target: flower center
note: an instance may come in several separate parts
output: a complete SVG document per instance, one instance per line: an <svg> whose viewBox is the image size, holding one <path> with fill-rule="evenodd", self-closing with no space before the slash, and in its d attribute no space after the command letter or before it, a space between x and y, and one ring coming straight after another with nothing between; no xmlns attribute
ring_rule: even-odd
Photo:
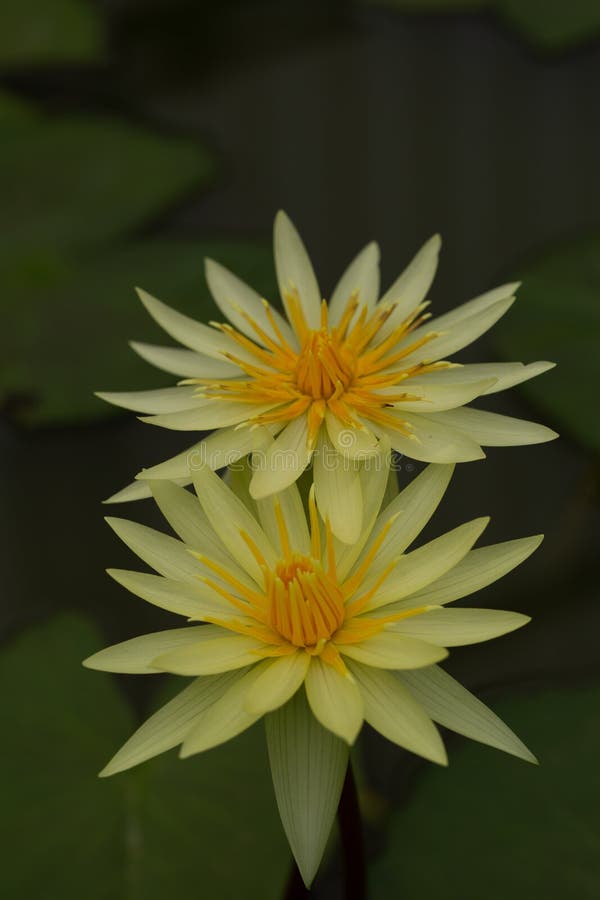
<svg viewBox="0 0 600 900"><path fill-rule="evenodd" d="M316 647L326 641L337 631L344 621L344 600L341 588L333 577L325 571L314 558L294 554L277 564L275 568L266 572L266 591L269 625L287 641L297 647Z"/></svg>
<svg viewBox="0 0 600 900"><path fill-rule="evenodd" d="M314 399L328 399L333 396L336 390L347 389L353 381L356 367L356 361L349 347L334 334L323 328L318 331L310 331L306 337L299 355L295 371L295 378L298 389L304 394Z"/></svg>

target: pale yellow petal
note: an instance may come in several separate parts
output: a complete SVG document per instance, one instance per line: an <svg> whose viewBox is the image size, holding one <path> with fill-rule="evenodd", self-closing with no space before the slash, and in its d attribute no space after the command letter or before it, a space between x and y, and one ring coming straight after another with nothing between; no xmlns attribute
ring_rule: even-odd
<svg viewBox="0 0 600 900"><path fill-rule="evenodd" d="M308 670L305 683L307 696L312 712L323 726L351 745L355 740L363 722L363 704L361 694L353 678L348 675L342 675L330 665L321 661L318 657L314 657Z"/></svg>

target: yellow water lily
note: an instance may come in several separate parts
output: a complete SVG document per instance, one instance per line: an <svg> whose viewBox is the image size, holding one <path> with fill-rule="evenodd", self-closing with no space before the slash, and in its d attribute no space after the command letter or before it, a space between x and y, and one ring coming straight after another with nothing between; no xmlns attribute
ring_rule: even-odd
<svg viewBox="0 0 600 900"><path fill-rule="evenodd" d="M440 502L452 473L452 464L431 464L382 510L389 469L380 451L377 465L359 472L367 490L359 540L352 546L335 539L328 521L321 518L311 489L306 511L295 483L276 495L254 501L248 493L237 494L207 466L194 471L195 494L167 480L150 482L154 498L177 538L123 519L107 519L120 538L158 574L112 569L111 576L137 596L186 618L184 627L138 637L100 651L86 661L87 667L114 672L148 674L166 672L195 679L179 694L156 713L122 747L101 774L110 776L180 744L183 758L226 742L266 715L270 758L281 816L306 881L310 881L318 864L339 797L348 751L365 721L391 741L440 765L447 761L444 745L434 722L528 760L534 758L508 727L438 666L450 647L489 640L526 624L526 615L489 609L452 608L449 604L486 586L522 562L541 543L540 535L472 549L489 520L477 518L417 548L408 550ZM297 820L317 803L319 827L299 828ZM320 771L318 791L309 786Z"/></svg>
<svg viewBox="0 0 600 900"><path fill-rule="evenodd" d="M390 288L379 297L379 249L370 242L345 271L327 303L322 297L309 257L298 233L282 211L274 221L274 257L285 317L241 280L213 260L206 260L206 279L216 303L229 322L207 326L178 313L142 290L138 293L148 312L184 349L133 343L133 347L145 360L182 379L176 387L157 390L99 394L110 403L146 414L142 420L170 429L215 433L169 461L140 472L137 483L112 497L113 502L149 496L148 479L171 479L190 484L193 465L207 463L215 470L253 451L264 450L249 487L253 498L260 499L291 485L313 460L317 503L338 537L352 544L360 534L362 501L354 461L370 457L384 437L396 451L417 460L441 463L469 461L484 457L482 446L527 444L550 440L557 435L544 426L465 406L475 398L509 388L551 368L551 362L458 364L447 359L487 331L512 305L517 284L504 284L431 321L425 299L436 270L440 244L438 235L429 240ZM331 508L327 498L331 488L323 457L337 470L338 503Z"/></svg>

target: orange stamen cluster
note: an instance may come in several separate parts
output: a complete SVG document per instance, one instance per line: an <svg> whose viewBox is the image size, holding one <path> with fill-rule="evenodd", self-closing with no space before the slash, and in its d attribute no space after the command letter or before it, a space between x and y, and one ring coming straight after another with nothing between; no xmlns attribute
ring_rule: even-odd
<svg viewBox="0 0 600 900"><path fill-rule="evenodd" d="M282 552L281 558L274 567L269 566L251 538L243 531L240 535L251 551L263 574L263 588L249 589L224 567L201 555L197 557L221 579L220 583L210 578L202 579L242 614L241 618L212 618L208 620L228 630L259 639L265 646L256 652L260 657L284 656L302 649L312 655L317 655L343 673L347 671L336 645L352 644L366 640L383 629L387 623L424 612L425 607L374 619L361 615L394 567L395 562L386 568L372 586L361 594L360 588L394 520L389 520L352 576L342 581L338 579L333 536L327 522L323 559L321 533L313 489L309 499L311 531L311 554L299 554L293 550L280 506L275 507Z"/></svg>
<svg viewBox="0 0 600 900"><path fill-rule="evenodd" d="M279 328L268 303L264 300L265 312L272 330L271 336L248 314L239 310L261 343L254 341L227 324L213 323L245 351L244 359L231 352L225 355L246 374L247 379L216 382L208 379L190 379L185 382L199 384L202 396L249 403L249 424L264 424L288 422L304 414L308 414L309 446L313 446L327 410L348 427L364 428L363 420L409 433L410 427L385 411L400 401L420 399L404 391L390 392L389 389L412 377L449 364L442 362L422 362L402 368L401 361L436 336L433 331L393 352L394 348L429 317L424 303L387 335L381 336L381 329L395 308L393 304L378 307L370 314L366 307L359 308L358 294L351 294L339 323L330 328L326 301L321 306L321 327L317 330L309 330L297 292L285 296L288 316L299 341L300 349L293 348ZM251 406L272 403L273 409L252 417Z"/></svg>

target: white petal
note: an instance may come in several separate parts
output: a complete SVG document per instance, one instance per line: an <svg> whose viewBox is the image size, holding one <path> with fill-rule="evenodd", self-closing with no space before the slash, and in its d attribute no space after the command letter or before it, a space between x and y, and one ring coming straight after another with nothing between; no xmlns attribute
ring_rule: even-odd
<svg viewBox="0 0 600 900"><path fill-rule="evenodd" d="M333 414L327 411L325 417L327 433L334 449L340 454L350 459L363 460L371 457L378 452L378 440L368 427L362 428L349 427L345 425Z"/></svg>
<svg viewBox="0 0 600 900"><path fill-rule="evenodd" d="M299 650L293 654L276 659L269 663L253 683L246 696L244 703L246 710L252 714L261 715L278 708L289 700L303 684L311 659L309 655L304 650Z"/></svg>
<svg viewBox="0 0 600 900"><path fill-rule="evenodd" d="M182 758L210 749L224 743L249 728L261 716L248 712L245 708L244 703L248 690L264 669L264 664L259 664L245 671L241 678L237 679L213 704L205 709L197 718L192 729L186 736L180 752Z"/></svg>
<svg viewBox="0 0 600 900"><path fill-rule="evenodd" d="M217 329L209 327L190 318L172 309L143 290L137 289L138 296L153 319L173 338L185 346L199 353L223 361L225 353L230 353L247 360L256 359L244 351L237 343Z"/></svg>
<svg viewBox="0 0 600 900"><path fill-rule="evenodd" d="M440 323L440 327L445 329L488 309L500 301L515 297L516 292L520 286L521 282L512 282L501 285L463 303L446 313L436 317L435 322Z"/></svg>
<svg viewBox="0 0 600 900"><path fill-rule="evenodd" d="M470 344L487 331L505 314L512 305L515 298L511 296L496 302L468 316L459 315L460 309L426 322L400 343L397 348L408 346L430 332L440 332L439 336L434 338L417 350L403 358L403 368L413 365L423 360L437 360L446 358Z"/></svg>
<svg viewBox="0 0 600 900"><path fill-rule="evenodd" d="M478 443L485 446L506 446L535 444L555 439L558 435L555 431L540 424L507 416L471 408L460 408L437 413L432 416L432 420L437 424L446 425L461 432Z"/></svg>
<svg viewBox="0 0 600 900"><path fill-rule="evenodd" d="M482 380L464 383L439 383L418 382L410 380L401 385L401 390L406 392L409 396L415 396L419 399L411 400L399 400L393 404L401 415L406 411L411 411L427 416L431 413L460 407L486 392L489 387L495 383L494 377ZM378 392L385 397L387 392L395 394L399 388L395 387Z"/></svg>
<svg viewBox="0 0 600 900"><path fill-rule="evenodd" d="M433 582L399 603L396 610L396 604L386 607L386 614L405 608L411 608L423 605L437 605L446 604L467 596L489 585L509 572L530 556L543 540L543 535L529 537L500 543L469 551L459 563Z"/></svg>
<svg viewBox="0 0 600 900"><path fill-rule="evenodd" d="M388 438L392 447L409 458L427 462L444 463L465 462L483 458L485 454L477 443L459 430L434 420L433 416L429 417L390 409L385 412L397 419L400 426L407 423L411 430L411 437L407 437L390 427L381 428Z"/></svg>
<svg viewBox="0 0 600 900"><path fill-rule="evenodd" d="M305 884L310 886L319 866L338 806L347 765L349 750L348 745L322 726L310 711L304 692L299 690L291 701L266 717L265 722L270 764L277 803L284 829Z"/></svg>
<svg viewBox="0 0 600 900"><path fill-rule="evenodd" d="M152 493L164 517L185 544L194 551L200 553L224 567L236 578L251 588L254 584L221 542L211 525L196 495L168 481L151 482ZM203 574L209 574L204 569Z"/></svg>
<svg viewBox="0 0 600 900"><path fill-rule="evenodd" d="M324 521L329 520L333 533L343 543L352 544L359 539L362 528L362 491L359 473L359 464L337 453L330 441L322 434L317 445L313 461L313 471L316 499L321 517Z"/></svg>
<svg viewBox="0 0 600 900"><path fill-rule="evenodd" d="M457 565L468 552L484 530L489 521L489 517L482 517L463 524L400 558L396 566L367 605L366 609L371 610L412 595ZM366 579L359 592L367 592L377 579L377 573L371 572Z"/></svg>
<svg viewBox="0 0 600 900"><path fill-rule="evenodd" d="M241 429L234 427L220 429L173 457L161 463L141 470L135 478L142 481L153 480L171 480L183 479L179 484L189 484L192 480L191 472L206 465L214 471L234 463L251 452L264 448L272 439L274 426Z"/></svg>
<svg viewBox="0 0 600 900"><path fill-rule="evenodd" d="M242 635L229 634L219 627L220 636L190 644L156 656L152 664L161 670L180 675L210 675L243 667L259 661L259 657L256 652L264 647L264 643L256 639ZM200 626L206 628L211 626Z"/></svg>
<svg viewBox="0 0 600 900"><path fill-rule="evenodd" d="M392 673L364 666L357 663L349 663L352 672L358 684L363 696L365 711L365 720L382 735L394 743L441 765L447 765L447 758L441 737L429 717L408 691Z"/></svg>
<svg viewBox="0 0 600 900"><path fill-rule="evenodd" d="M496 380L482 393L486 395L495 393L526 381L553 368L554 363L540 361L526 365L520 362L512 363L489 363L456 365L450 368L443 368L418 376L419 383L425 387L432 385L455 384L488 379ZM412 391L413 379L402 382L408 392Z"/></svg>
<svg viewBox="0 0 600 900"><path fill-rule="evenodd" d="M250 486L251 496L256 500L282 490L295 482L311 461L312 450L308 445L308 422L306 413L288 424L266 451L259 451L252 456L252 467L254 472Z"/></svg>
<svg viewBox="0 0 600 900"><path fill-rule="evenodd" d="M439 465L431 464L424 469L385 509L378 518L362 553L357 562L357 567L371 547L383 528L392 518L396 517L378 551L373 564L373 573L376 577L397 557L405 551L423 529L437 508L447 488L454 469L453 465Z"/></svg>
<svg viewBox="0 0 600 900"><path fill-rule="evenodd" d="M391 631L383 631L360 643L354 644L339 644L338 649L344 656L369 666L385 669L410 669L428 666L445 658L448 654L445 649L415 638L404 636Z"/></svg>
<svg viewBox="0 0 600 900"><path fill-rule="evenodd" d="M278 338L271 325L261 296L233 273L218 263L210 259L205 259L205 275L211 293L222 313L227 317L237 330L248 336L255 342L265 346L264 342L248 322L243 313L247 314L273 340L279 343ZM286 321L275 309L271 308L271 313L283 338L294 348L298 347L294 333Z"/></svg>
<svg viewBox="0 0 600 900"><path fill-rule="evenodd" d="M418 671L397 673L396 678L406 685L416 700L437 723L458 733L526 760L535 763L536 759L514 733L486 706L443 670L436 666Z"/></svg>
<svg viewBox="0 0 600 900"><path fill-rule="evenodd" d="M237 611L214 591L198 581L197 586L193 584L186 584L170 579L145 573L115 569L110 569L106 572L116 581L132 593L158 607L198 621L211 617L225 618L238 615Z"/></svg>
<svg viewBox="0 0 600 900"><path fill-rule="evenodd" d="M123 392L96 392L96 396L109 403L122 408L139 412L152 414L173 413L194 408L199 399L195 386L177 386L160 389L143 391Z"/></svg>
<svg viewBox="0 0 600 900"><path fill-rule="evenodd" d="M140 481L135 481L103 501L105 503L120 503L134 501L151 497L151 492L148 485Z"/></svg>
<svg viewBox="0 0 600 900"><path fill-rule="evenodd" d="M379 305L396 304L395 310L379 331L377 337L378 341L388 336L426 297L436 273L441 245L441 239L439 235L434 235L421 248L411 262L380 300Z"/></svg>
<svg viewBox="0 0 600 900"><path fill-rule="evenodd" d="M134 551L141 559L158 572L168 578L194 584L198 584L198 577L204 573L199 564L188 551L185 545L176 539L143 525L114 517L107 517L106 521L124 543Z"/></svg>
<svg viewBox="0 0 600 900"><path fill-rule="evenodd" d="M323 726L351 745L355 741L363 721L363 704L361 694L352 676L341 674L329 664L323 662L317 657L313 657L305 681L306 692L312 712Z"/></svg>
<svg viewBox="0 0 600 900"><path fill-rule="evenodd" d="M238 366L225 360L211 358L194 351L148 344L141 342L131 341L130 345L137 354L152 365L161 370L180 377L199 378L213 378L219 380L239 376L240 370Z"/></svg>
<svg viewBox="0 0 600 900"><path fill-rule="evenodd" d="M370 309L377 300L380 280L379 267L380 252L377 243L371 242L358 254L346 269L335 288L331 296L328 313L330 325L333 326L337 325L351 296L355 293L359 304Z"/></svg>
<svg viewBox="0 0 600 900"><path fill-rule="evenodd" d="M421 615L416 615L388 626L390 631L410 636L444 647L459 646L477 643L492 639L508 633L521 627L530 621L530 617L518 613L492 609L474 609L470 608L450 609L433 609Z"/></svg>
<svg viewBox="0 0 600 900"><path fill-rule="evenodd" d="M321 295L311 262L304 245L296 229L288 217L282 210L276 214L274 229L274 249L275 263L280 292L284 306L288 311L287 295L297 290L306 321L310 329L318 330L320 326Z"/></svg>
<svg viewBox="0 0 600 900"><path fill-rule="evenodd" d="M197 679L147 720L129 739L100 773L101 777L109 776L128 769L177 746L194 727L197 719L204 711L219 699L232 684L244 674L244 670L240 670Z"/></svg>
<svg viewBox="0 0 600 900"><path fill-rule="evenodd" d="M391 453L388 439L384 435L380 441L378 453L374 457L367 460L361 465L359 473L363 506L363 523L361 535L357 541L351 545L343 543L335 539L334 543L338 578L344 579L354 564L369 537L380 510L385 494L390 473Z"/></svg>
<svg viewBox="0 0 600 900"><path fill-rule="evenodd" d="M157 656L190 645L199 646L212 641L223 630L211 625L205 625L179 629L173 629L141 636L111 646L102 650L86 659L83 664L89 668L105 671L132 674L154 674L162 670L151 664Z"/></svg>
<svg viewBox="0 0 600 900"><path fill-rule="evenodd" d="M247 535L271 567L277 563L277 555L274 548L257 522L244 504L215 473L206 467L194 472L194 485L207 518L222 542L234 558L253 578L257 583L262 585L263 581L262 571L242 535Z"/></svg>
<svg viewBox="0 0 600 900"><path fill-rule="evenodd" d="M283 556L284 552L276 516L276 505L279 505L284 520L292 551L306 555L310 553L311 543L305 512L297 486L294 484L277 494L255 501L260 523L268 538L279 554Z"/></svg>
<svg viewBox="0 0 600 900"><path fill-rule="evenodd" d="M273 402L262 404L257 404L212 397L197 400L193 408L177 412L139 418L146 423L179 431L201 431L237 425L274 408L278 404Z"/></svg>

